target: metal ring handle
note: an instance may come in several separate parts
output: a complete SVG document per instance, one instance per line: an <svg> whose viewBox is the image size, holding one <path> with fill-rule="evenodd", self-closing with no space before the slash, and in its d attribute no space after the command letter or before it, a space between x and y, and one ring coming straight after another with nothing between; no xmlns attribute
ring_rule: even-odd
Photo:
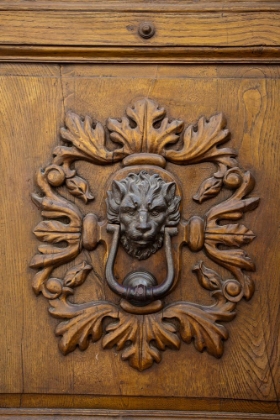
<svg viewBox="0 0 280 420"><path fill-rule="evenodd" d="M164 242L167 264L167 275L165 281L161 284L156 286L148 287L143 283L135 287L127 287L117 282L114 276L113 269L117 251L120 234L120 226L115 224L108 224L107 231L113 233L113 239L106 266L106 279L108 284L112 291L130 301L135 301L143 304L147 304L156 299L163 297L171 288L174 280L174 268L171 245L171 236L177 234L177 228L165 228L164 238Z"/></svg>

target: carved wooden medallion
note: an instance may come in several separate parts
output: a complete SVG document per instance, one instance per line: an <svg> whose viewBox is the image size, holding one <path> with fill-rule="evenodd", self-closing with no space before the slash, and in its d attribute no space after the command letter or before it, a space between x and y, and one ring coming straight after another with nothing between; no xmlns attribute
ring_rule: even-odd
<svg viewBox="0 0 280 420"><path fill-rule="evenodd" d="M94 124L89 116L82 118L70 111L65 116L65 126L60 132L65 144L54 149L52 163L38 172L37 182L42 194L33 194L33 200L40 209L44 219L34 229L35 236L43 243L29 265L37 271L33 281L33 289L36 294L42 293L49 301L51 315L61 320L55 332L60 338L59 347L64 355L78 348L85 350L91 341L102 340L103 349L116 347L133 368L143 370L161 361L161 352L168 348L179 349L181 341L192 343L199 352L206 351L217 358L223 355L223 342L229 337L223 322L230 321L236 316L235 307L242 298L250 299L254 291L254 284L246 272L255 270L253 262L241 247L254 239L254 233L238 221L244 213L257 207L260 199L248 196L254 188L254 177L239 167L234 149L219 147L229 139L223 114L214 115L208 120L202 116L195 125L185 127L182 121L168 119L163 108L150 99L142 99L127 108L126 114L121 120L109 119L105 128L100 123ZM194 215L188 221L181 218L181 198L189 192L181 191L175 176L164 168L167 162L180 165L191 165L207 162L216 163L217 169L213 176L203 181L193 200L199 205L204 201L216 196L223 190L230 190L226 199L210 208L203 217ZM72 303L69 297L75 293L75 288L83 285L92 268L89 258L64 270L64 276L55 277L55 269L72 261L79 255L94 253L99 244L103 244L107 251L103 274L104 287L109 287L120 300L114 301L96 300L84 303ZM107 214L83 213L78 203L66 198L66 191L87 204L94 199L87 181L78 175L74 166L74 161L85 161L98 165L110 165L120 161L123 167L114 173L106 198ZM181 246L187 246L192 253L204 250L207 263L198 260L193 270L201 287L209 291L214 303L209 306L183 301L166 304L164 298L171 294L180 280L180 271L185 269L181 258ZM120 246L134 259L140 268L129 272L122 278L114 274L115 259ZM161 279L141 267L141 262L155 258L161 253L166 262L165 278ZM231 275L224 280L219 273L208 267L209 259L224 267ZM115 146L109 148L106 140L108 136Z"/></svg>

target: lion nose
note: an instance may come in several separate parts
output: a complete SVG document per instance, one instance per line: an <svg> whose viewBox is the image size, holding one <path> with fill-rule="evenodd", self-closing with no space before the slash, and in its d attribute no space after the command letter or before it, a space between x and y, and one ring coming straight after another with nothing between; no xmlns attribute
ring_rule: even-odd
<svg viewBox="0 0 280 420"><path fill-rule="evenodd" d="M139 214L139 222L136 227L136 229L142 232L145 232L151 229L150 223L148 223L148 215L146 211L140 211Z"/></svg>
<svg viewBox="0 0 280 420"><path fill-rule="evenodd" d="M147 224L141 223L137 225L136 228L138 230L142 232L146 232L146 231L150 230L150 226L146 223Z"/></svg>

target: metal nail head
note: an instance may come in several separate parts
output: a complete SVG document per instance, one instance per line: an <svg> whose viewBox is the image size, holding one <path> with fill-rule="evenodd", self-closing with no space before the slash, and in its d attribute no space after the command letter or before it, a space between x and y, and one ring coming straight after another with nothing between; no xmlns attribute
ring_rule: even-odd
<svg viewBox="0 0 280 420"><path fill-rule="evenodd" d="M138 31L139 35L143 38L148 39L152 37L155 33L155 28L153 24L149 22L142 22L144 23L140 23Z"/></svg>

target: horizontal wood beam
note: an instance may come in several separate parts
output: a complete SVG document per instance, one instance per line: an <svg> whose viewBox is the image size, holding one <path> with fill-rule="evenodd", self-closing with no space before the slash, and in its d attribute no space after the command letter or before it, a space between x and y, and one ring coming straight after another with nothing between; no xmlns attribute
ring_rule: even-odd
<svg viewBox="0 0 280 420"><path fill-rule="evenodd" d="M202 420L264 420L276 420L280 419L280 415L249 413L241 413L237 412L233 413L221 412L204 412L200 411L196 412L176 411L151 410L147 411L143 410L109 410L105 409L101 410L75 409L41 409L37 408L31 409L18 409L0 409L0 418L10 419L10 420L19 418L23 420L36 419L56 418L58 415L61 420L80 419L82 418L91 419L101 418L109 420L118 419L130 419L139 420L146 419L177 420L181 419Z"/></svg>
<svg viewBox="0 0 280 420"><path fill-rule="evenodd" d="M208 412L209 416L213 414L213 419L217 418L213 413L227 413L230 419L237 419L241 417L236 417L236 409L244 416L253 414L271 416L266 418L271 419L278 415L280 420L280 414L279 405L277 401L220 398L193 398L171 397L150 397L90 395L50 394L19 394L11 393L9 394L0 394L0 416L7 412L12 413L13 409L23 413L37 409L39 407L45 407L41 410L48 410L55 409L57 413L62 412L65 407L78 413L82 409L89 412L94 410L94 413L101 412L107 412L115 410L120 413L120 408L122 408L122 413L138 410L139 413L144 411L144 413L152 412L165 412L171 410L185 412ZM145 410L141 409L145 406ZM252 417L257 419L258 417Z"/></svg>
<svg viewBox="0 0 280 420"><path fill-rule="evenodd" d="M263 63L268 64L280 62L280 47L227 47L223 48L215 47L112 47L85 47L63 46L24 46L14 45L6 46L0 45L0 62L25 62L80 63L106 63L110 62L119 63L130 63L134 62L141 63L205 63L216 62L227 63Z"/></svg>
<svg viewBox="0 0 280 420"><path fill-rule="evenodd" d="M160 13L169 12L176 14L179 12L200 12L204 13L209 12L225 11L232 12L246 12L250 11L258 13L264 11L280 11L279 2L274 0L258 0L252 1L244 0L226 1L214 0L205 2L204 0L185 0L182 2L177 2L173 0L166 1L160 0L149 1L145 0L132 1L122 0L108 0L104 3L97 0L82 0L84 1L72 0L69 1L63 0L56 1L52 0L48 1L44 0L15 0L11 2L10 0L0 0L0 10L29 11L42 10L40 11L65 10L67 6L67 10L78 11L106 11L110 10L127 11L152 11Z"/></svg>
<svg viewBox="0 0 280 420"><path fill-rule="evenodd" d="M243 13L227 12L191 13L184 12L180 13L132 12L125 12L121 10L100 11L73 11L69 10L49 11L0 11L0 45L43 46L58 46L63 45L81 47L111 47L115 46L138 47L202 47L252 47L280 47L280 11L254 13L250 12ZM155 26L155 35L149 39L143 39L138 33L139 25L147 20Z"/></svg>

